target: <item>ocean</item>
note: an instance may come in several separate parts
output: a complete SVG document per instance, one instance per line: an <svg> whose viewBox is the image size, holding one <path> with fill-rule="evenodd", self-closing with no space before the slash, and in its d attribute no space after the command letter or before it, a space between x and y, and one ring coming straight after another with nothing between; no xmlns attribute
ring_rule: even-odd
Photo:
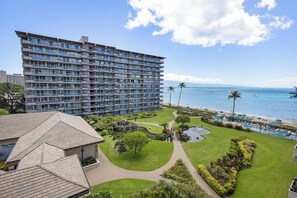
<svg viewBox="0 0 297 198"><path fill-rule="evenodd" d="M228 112L232 112L232 99L228 99L228 95L229 95L231 91L239 91L241 94L241 98L237 99L236 104L235 113L244 113L248 115L262 116L267 117L284 120L297 121L297 99L295 98L290 99L290 94L287 93L295 89L269 88L257 88L235 87L188 87L183 89L183 91L180 104L184 106L195 107L206 109L220 110ZM172 104L177 104L179 95L180 89L179 87L175 87L175 92L172 93ZM164 87L164 91L163 98L164 102L169 102L169 94L167 91L167 87Z"/></svg>

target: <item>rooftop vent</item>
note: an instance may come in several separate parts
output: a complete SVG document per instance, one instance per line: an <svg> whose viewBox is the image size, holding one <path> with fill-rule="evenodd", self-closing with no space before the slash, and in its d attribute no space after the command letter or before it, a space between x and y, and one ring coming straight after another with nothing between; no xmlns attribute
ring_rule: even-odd
<svg viewBox="0 0 297 198"><path fill-rule="evenodd" d="M80 41L81 42L88 42L88 37L86 36L81 36Z"/></svg>

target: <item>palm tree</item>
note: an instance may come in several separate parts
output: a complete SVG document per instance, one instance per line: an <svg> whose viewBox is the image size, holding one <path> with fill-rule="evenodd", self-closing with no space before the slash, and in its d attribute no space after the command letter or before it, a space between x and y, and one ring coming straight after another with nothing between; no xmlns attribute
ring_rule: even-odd
<svg viewBox="0 0 297 198"><path fill-rule="evenodd" d="M235 107L235 102L237 98L241 98L241 93L240 93L237 91L232 91L228 97L228 99L233 99L233 113L234 115Z"/></svg>
<svg viewBox="0 0 297 198"><path fill-rule="evenodd" d="M171 98L172 92L175 92L175 88L173 86L169 86L167 90L167 92L169 92L170 93L169 106L171 106Z"/></svg>
<svg viewBox="0 0 297 198"><path fill-rule="evenodd" d="M295 86L294 85L295 91L294 92L290 92L288 93L293 95L289 98L297 98L297 87Z"/></svg>
<svg viewBox="0 0 297 198"><path fill-rule="evenodd" d="M180 87L180 93L178 103L178 107L179 107L181 95L182 93L182 89L185 88L186 88L186 84L183 82L181 82L181 84L180 82L178 86Z"/></svg>

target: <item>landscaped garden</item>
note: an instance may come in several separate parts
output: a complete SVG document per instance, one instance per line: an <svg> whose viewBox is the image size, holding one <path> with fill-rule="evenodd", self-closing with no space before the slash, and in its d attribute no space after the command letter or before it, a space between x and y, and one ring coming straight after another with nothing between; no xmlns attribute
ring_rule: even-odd
<svg viewBox="0 0 297 198"><path fill-rule="evenodd" d="M96 194L100 192L111 192L113 198L127 198L131 196L131 195L135 193L139 193L140 191L148 188L155 184L155 182L146 180L136 179L118 179L120 180L116 180L97 185L92 188L92 194Z"/></svg>
<svg viewBox="0 0 297 198"><path fill-rule="evenodd" d="M157 115L149 118L142 118L135 120L138 122L157 123L156 124L168 123L173 120L175 119L173 112L177 110L170 108L165 108L163 109L154 111L156 114Z"/></svg>
<svg viewBox="0 0 297 198"><path fill-rule="evenodd" d="M137 123L138 126L144 127L150 132L155 134L159 134L163 133L163 127L161 126L157 126L149 124Z"/></svg>
<svg viewBox="0 0 297 198"><path fill-rule="evenodd" d="M238 174L235 192L232 197L288 197L288 190L293 177L296 176L297 170L297 165L292 162L292 154L296 141L286 139L267 135L255 132L246 132L210 125L198 120L197 125L202 126L211 131L211 134L205 135L206 139L201 142L191 143L183 143L183 147L195 168L198 164L202 164L207 167L213 162L225 155L229 151L230 143L232 138L237 138L241 136L245 136L250 139L256 142L257 147L256 147L252 163L252 167L242 170Z"/></svg>
<svg viewBox="0 0 297 198"><path fill-rule="evenodd" d="M112 163L118 166L129 170L148 171L157 169L161 167L167 163L171 157L173 150L173 144L170 142L166 142L162 141L152 140L143 148L141 152L135 154L134 156L134 151L132 150L119 154L115 152L114 147L114 143L111 136L104 136L105 142L99 145L100 148Z"/></svg>

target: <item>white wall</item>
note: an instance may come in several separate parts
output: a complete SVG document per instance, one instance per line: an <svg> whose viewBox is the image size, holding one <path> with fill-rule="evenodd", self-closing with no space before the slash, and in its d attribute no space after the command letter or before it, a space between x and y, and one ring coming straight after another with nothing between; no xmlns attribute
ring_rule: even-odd
<svg viewBox="0 0 297 198"><path fill-rule="evenodd" d="M97 158L97 153L98 149L97 144L90 144L92 145L83 146L71 149L69 149L65 150L66 156L71 156L69 155L77 154L80 160L82 160L82 151L81 151L83 147L84 152L83 150L83 157L84 159L91 156L95 158Z"/></svg>

